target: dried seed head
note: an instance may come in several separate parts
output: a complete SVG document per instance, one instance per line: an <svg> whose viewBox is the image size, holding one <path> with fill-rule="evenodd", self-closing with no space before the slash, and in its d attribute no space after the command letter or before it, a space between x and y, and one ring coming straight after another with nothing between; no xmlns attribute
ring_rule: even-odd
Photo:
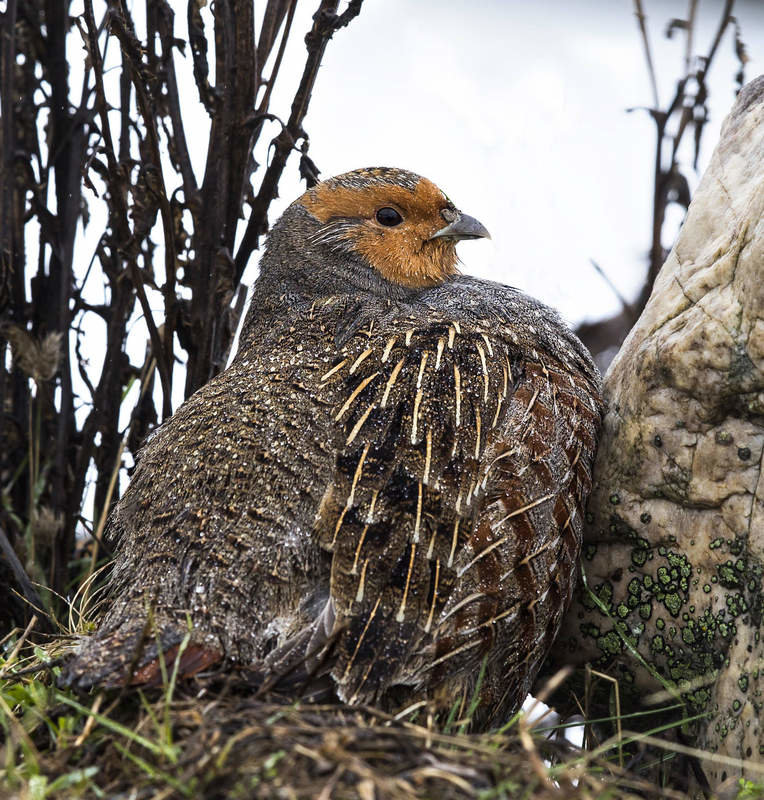
<svg viewBox="0 0 764 800"><path fill-rule="evenodd" d="M63 335L61 332L52 332L45 335L42 340L37 340L20 326L11 325L4 328L3 333L12 346L14 362L22 371L38 383L52 379L58 371L60 360Z"/></svg>
<svg viewBox="0 0 764 800"><path fill-rule="evenodd" d="M62 530L64 522L63 517L60 513L57 513L47 506L43 506L33 512L30 522L30 532L37 547L40 548L47 548L52 547L58 533Z"/></svg>

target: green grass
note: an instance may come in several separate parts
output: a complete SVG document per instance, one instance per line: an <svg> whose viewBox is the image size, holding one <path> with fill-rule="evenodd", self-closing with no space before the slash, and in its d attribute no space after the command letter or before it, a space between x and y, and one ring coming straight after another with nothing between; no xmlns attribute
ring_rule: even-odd
<svg viewBox="0 0 764 800"><path fill-rule="evenodd" d="M673 689L664 706L621 715L618 681L590 670L583 673L585 698L592 696L595 688L607 691L612 714L586 719L587 749L577 749L560 738L573 723L530 722L527 715L519 711L499 729L485 734L470 734L470 718L477 708L486 664L482 665L472 694L453 705L439 720L420 702L393 717L373 709L331 705L318 706L273 696L260 700L244 675L232 674L179 681L176 665L169 668L160 657L162 688L77 694L56 686L60 660L76 643L76 634L91 630L90 616L97 601L99 575L90 562L66 614L67 631L39 646L30 642L34 625L10 633L0 644L0 797L45 798L159 797L254 798L409 798L497 798L617 800L624 798L687 798L687 792L666 789L677 763L717 758L674 743L675 732L693 721ZM753 771L724 797L764 800L764 772ZM551 679L539 695L540 700L575 684L567 669ZM191 623L180 648L182 653L191 639Z"/></svg>
<svg viewBox="0 0 764 800"><path fill-rule="evenodd" d="M672 725L662 720L671 712L682 723L676 704L660 710L642 733L629 733L624 726L651 719L649 713L589 721L599 732L620 731L590 751L578 750L552 737L566 726L531 725L521 712L499 731L486 734L469 734L469 716L476 708L477 691L439 722L418 708L398 719L371 709L301 704L274 697L259 701L240 676L179 682L175 670L163 668L164 685L161 689L101 692L82 696L55 687L56 659L72 639L63 638L44 648L29 646L19 631L3 643L5 655L0 658L0 723L4 740L0 753L0 796L10 792L22 798L97 798L117 795L170 798L199 797L212 798L286 797L431 798L578 798L687 797L664 789L651 773L656 765L665 767L665 756L643 760L633 769L619 767L619 753L632 757L646 736L659 737ZM764 797L761 785L750 781L739 784L739 800Z"/></svg>

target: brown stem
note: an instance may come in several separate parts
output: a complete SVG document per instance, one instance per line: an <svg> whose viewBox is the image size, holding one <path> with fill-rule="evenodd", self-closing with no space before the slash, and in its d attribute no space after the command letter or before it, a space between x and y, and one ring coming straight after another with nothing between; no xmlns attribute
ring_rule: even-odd
<svg viewBox="0 0 764 800"><path fill-rule="evenodd" d="M177 301L175 290L177 262L172 214L166 192L155 115L143 75L139 43L127 26L121 12L115 12L110 19L110 27L118 38L131 66L131 75L141 114L144 120L156 178L152 182L152 189L158 197L163 226L165 262L165 282L163 288L165 311L165 320L163 328L164 339L162 349L156 358L159 365L159 355L164 359L165 354L172 354L175 312ZM171 415L171 392L163 392L163 419ZM168 357L164 365L167 383L171 388L173 359ZM143 291L142 284L139 291Z"/></svg>
<svg viewBox="0 0 764 800"><path fill-rule="evenodd" d="M635 15L638 21L639 26L646 59L653 96L653 108L657 110L659 106L659 98L656 75L652 58L651 49L645 23L645 15L643 9L641 0L634 0Z"/></svg>
<svg viewBox="0 0 764 800"><path fill-rule="evenodd" d="M133 238L129 228L126 204L122 188L117 182L117 176L121 174L114 152L114 147L108 120L108 109L103 82L103 66L94 19L92 0L85 0L85 16L88 35L88 46L96 82L96 96L109 171L107 177L111 199L116 211L112 218L117 223L119 237L124 246L131 244ZM146 323L159 370L163 396L163 417L168 417L171 412L171 380L165 351L146 296L141 275L133 255L123 251L128 268L128 273L134 286Z"/></svg>
<svg viewBox="0 0 764 800"><path fill-rule="evenodd" d="M173 27L174 13L165 0L161 0L156 7L162 51L161 55L166 79L169 112L172 126L172 144L183 183L185 203L190 209L198 202L198 188L188 150L183 122L173 54Z"/></svg>
<svg viewBox="0 0 764 800"><path fill-rule="evenodd" d="M278 184L289 155L299 138L304 136L302 124L306 114L324 51L334 32L349 23L361 10L362 0L351 2L341 16L337 16L338 0L322 0L313 18L314 24L306 39L308 53L301 81L293 102L288 123L272 142L274 149L271 160L261 183L260 189L254 201L246 230L234 261L234 278L239 281L253 250L258 246L259 238L267 229L267 209L275 196Z"/></svg>

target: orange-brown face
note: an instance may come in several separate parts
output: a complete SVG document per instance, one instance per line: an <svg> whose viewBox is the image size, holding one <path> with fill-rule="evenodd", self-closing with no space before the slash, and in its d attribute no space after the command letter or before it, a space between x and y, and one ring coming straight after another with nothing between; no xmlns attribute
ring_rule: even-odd
<svg viewBox="0 0 764 800"><path fill-rule="evenodd" d="M461 215L441 190L430 181L407 172L381 169L361 170L322 183L305 193L297 202L323 225L314 239L336 248L356 253L388 280L409 288L423 288L441 283L456 272L457 258L454 243L461 238L476 238L489 235L474 219ZM461 235L455 223L463 218L472 222L471 233ZM443 232L450 224L454 231Z"/></svg>

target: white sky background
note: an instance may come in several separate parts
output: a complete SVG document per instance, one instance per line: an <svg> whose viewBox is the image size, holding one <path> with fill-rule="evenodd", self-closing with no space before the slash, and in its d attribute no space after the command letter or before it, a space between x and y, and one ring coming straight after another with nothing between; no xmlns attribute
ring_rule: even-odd
<svg viewBox="0 0 764 800"><path fill-rule="evenodd" d="M518 287L560 310L570 324L605 317L620 309L619 301L588 261L595 258L626 298L634 298L642 282L650 240L655 126L647 112L625 113L627 107L651 105L652 94L631 0L365 0L361 14L329 42L304 126L311 140L310 154L325 177L359 167L384 165L408 168L435 181L462 210L482 220L493 240L459 244L463 271ZM668 104L683 69L685 38L680 32L670 41L663 36L668 19L686 14L688 0L643 0L658 78L661 106ZM727 30L708 77L711 121L705 129L699 169L702 174L734 97L736 70L732 30ZM304 39L318 0L300 0L270 110L286 120L305 62ZM189 53L175 56L187 138L197 179L202 184L210 121L199 101ZM745 72L748 80L764 71L764 1L738 0L734 7L751 60ZM103 203L90 202L91 222L75 244L75 270L83 275L106 224ZM723 8L723 0L699 0L694 52L707 53ZM306 188L297 176L298 155L291 157L271 211L271 222ZM85 350L95 380L103 358L103 322L89 314ZM127 341L132 363L142 363L148 335L138 309ZM70 84L78 98L84 51L76 29L69 38ZM176 12L175 35L187 41L186 0L168 0ZM269 140L278 133L279 125L270 122L262 133L255 157L264 165ZM162 230L159 223L154 230L156 279L163 281ZM687 147L681 154L692 189L700 178L692 170L692 134L686 134ZM144 0L129 1L140 37L145 38ZM94 303L104 302L104 286L91 277L84 295ZM118 105L118 69L106 73L106 94ZM214 45L209 7L203 13L210 39L210 80L214 82ZM182 403L183 374L176 369L172 408ZM117 42L112 39L104 62L107 68L119 65ZM243 278L250 285L258 273L256 251ZM159 325L162 305L159 293L148 293ZM30 264L35 259L36 237L30 225ZM119 109L110 112L114 135L119 131ZM682 214L677 211L669 216L675 227ZM72 14L81 13L81 3L74 3ZM174 175L166 163L165 178ZM256 188L263 173L254 174Z"/></svg>

